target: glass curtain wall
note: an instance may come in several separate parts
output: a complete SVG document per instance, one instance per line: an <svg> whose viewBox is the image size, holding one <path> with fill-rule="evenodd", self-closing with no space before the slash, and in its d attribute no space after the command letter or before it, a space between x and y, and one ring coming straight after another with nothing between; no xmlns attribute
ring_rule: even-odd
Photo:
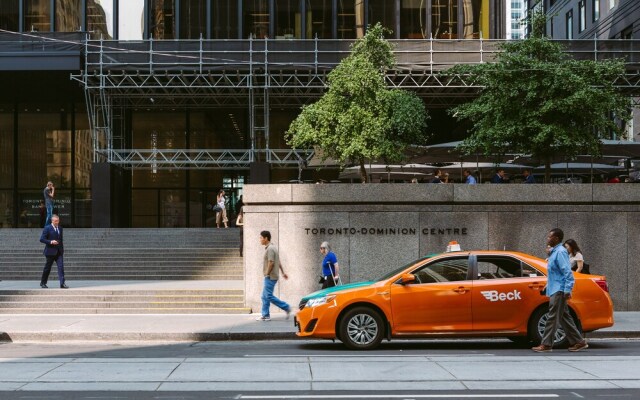
<svg viewBox="0 0 640 400"><path fill-rule="evenodd" d="M338 0L337 19L337 39L354 39L363 37L365 28L364 26L365 0Z"/></svg>
<svg viewBox="0 0 640 400"><path fill-rule="evenodd" d="M306 0L306 38L311 39L315 38L322 39L330 39L333 37L332 30L332 0Z"/></svg>
<svg viewBox="0 0 640 400"><path fill-rule="evenodd" d="M436 39L454 39L458 38L458 0L432 0L432 36Z"/></svg>
<svg viewBox="0 0 640 400"><path fill-rule="evenodd" d="M301 23L300 4L299 0L275 0L275 39L284 39L301 38Z"/></svg>
<svg viewBox="0 0 640 400"><path fill-rule="evenodd" d="M180 39L194 39L207 38L207 25L206 0L181 0L180 5ZM215 1L211 3L217 3Z"/></svg>
<svg viewBox="0 0 640 400"><path fill-rule="evenodd" d="M395 9L396 0L369 0L368 3L367 18L368 16L367 24L372 26L379 22L386 28L393 32L388 37L395 38L396 36L396 22L395 18L396 14Z"/></svg>
<svg viewBox="0 0 640 400"><path fill-rule="evenodd" d="M87 24L87 28L91 35L92 39L99 39L110 40L114 37L113 0L87 0L87 10L86 14Z"/></svg>
<svg viewBox="0 0 640 400"><path fill-rule="evenodd" d="M81 27L81 0L56 0L55 5L55 31L60 32L70 32L79 31Z"/></svg>
<svg viewBox="0 0 640 400"><path fill-rule="evenodd" d="M19 0L5 0L0 2L0 29L12 31L19 31Z"/></svg>
<svg viewBox="0 0 640 400"><path fill-rule="evenodd" d="M489 0L462 0L463 8L463 39L470 39L489 38ZM517 30L520 26L520 21L517 21L518 25Z"/></svg>
<svg viewBox="0 0 640 400"><path fill-rule="evenodd" d="M269 4L269 0L243 0L243 38L247 38L251 36L258 39L263 39L269 37L270 15Z"/></svg>
<svg viewBox="0 0 640 400"><path fill-rule="evenodd" d="M90 187L93 158L92 137L84 104L76 104L75 127L74 169L75 197L75 208L74 221L75 227L92 227L92 211L91 192Z"/></svg>
<svg viewBox="0 0 640 400"><path fill-rule="evenodd" d="M14 170L13 166L14 162L13 154L14 144L14 115L12 107L0 106L0 228L10 228L13 224L13 178Z"/></svg>
<svg viewBox="0 0 640 400"><path fill-rule="evenodd" d="M403 39L419 39L428 38L427 29L427 23L426 2L423 0L401 0L400 19L400 37Z"/></svg>
<svg viewBox="0 0 640 400"><path fill-rule="evenodd" d="M152 39L175 39L175 13L174 0L151 0L149 6L149 34Z"/></svg>
<svg viewBox="0 0 640 400"><path fill-rule="evenodd" d="M51 31L51 0L25 0L24 5L24 31L31 31L46 32Z"/></svg>
<svg viewBox="0 0 640 400"><path fill-rule="evenodd" d="M118 19L118 39L123 40L142 40L144 35L144 10L145 0L126 0L126 2L119 2Z"/></svg>
<svg viewBox="0 0 640 400"><path fill-rule="evenodd" d="M217 0L212 2L211 6L212 10L212 39L238 39L238 4L237 0Z"/></svg>

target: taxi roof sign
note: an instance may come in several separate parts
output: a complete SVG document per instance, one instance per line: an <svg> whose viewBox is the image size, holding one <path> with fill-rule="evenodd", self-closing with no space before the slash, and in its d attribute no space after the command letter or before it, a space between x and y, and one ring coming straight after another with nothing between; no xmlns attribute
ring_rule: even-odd
<svg viewBox="0 0 640 400"><path fill-rule="evenodd" d="M447 252L461 251L461 247L459 243L456 241L450 241L447 246L446 251Z"/></svg>

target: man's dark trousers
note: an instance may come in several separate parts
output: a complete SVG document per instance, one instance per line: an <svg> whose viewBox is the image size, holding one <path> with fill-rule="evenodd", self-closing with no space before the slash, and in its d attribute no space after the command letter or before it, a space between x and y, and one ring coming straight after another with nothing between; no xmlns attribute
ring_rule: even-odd
<svg viewBox="0 0 640 400"><path fill-rule="evenodd" d="M54 261L56 262L59 280L61 285L65 283L64 272L63 255L59 253L54 256L46 256L46 261L44 269L42 274L41 281L42 284L47 284L51 269Z"/></svg>

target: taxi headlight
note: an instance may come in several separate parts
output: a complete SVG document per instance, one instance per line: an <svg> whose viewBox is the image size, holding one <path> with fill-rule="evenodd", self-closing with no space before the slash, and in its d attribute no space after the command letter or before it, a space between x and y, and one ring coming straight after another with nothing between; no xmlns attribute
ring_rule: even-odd
<svg viewBox="0 0 640 400"><path fill-rule="evenodd" d="M328 295L330 296L325 296L312 299L311 299L307 302L306 307L314 307L325 304L331 301L335 298L335 295Z"/></svg>

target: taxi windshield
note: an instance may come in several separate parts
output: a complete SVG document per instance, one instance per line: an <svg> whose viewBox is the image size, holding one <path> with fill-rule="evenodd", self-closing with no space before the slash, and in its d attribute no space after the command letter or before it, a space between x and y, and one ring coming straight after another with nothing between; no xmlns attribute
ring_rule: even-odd
<svg viewBox="0 0 640 400"><path fill-rule="evenodd" d="M438 254L430 254L426 256L410 262L402 266L387 273L374 281L378 282L386 280L399 273L410 266L419 262L430 258Z"/></svg>

